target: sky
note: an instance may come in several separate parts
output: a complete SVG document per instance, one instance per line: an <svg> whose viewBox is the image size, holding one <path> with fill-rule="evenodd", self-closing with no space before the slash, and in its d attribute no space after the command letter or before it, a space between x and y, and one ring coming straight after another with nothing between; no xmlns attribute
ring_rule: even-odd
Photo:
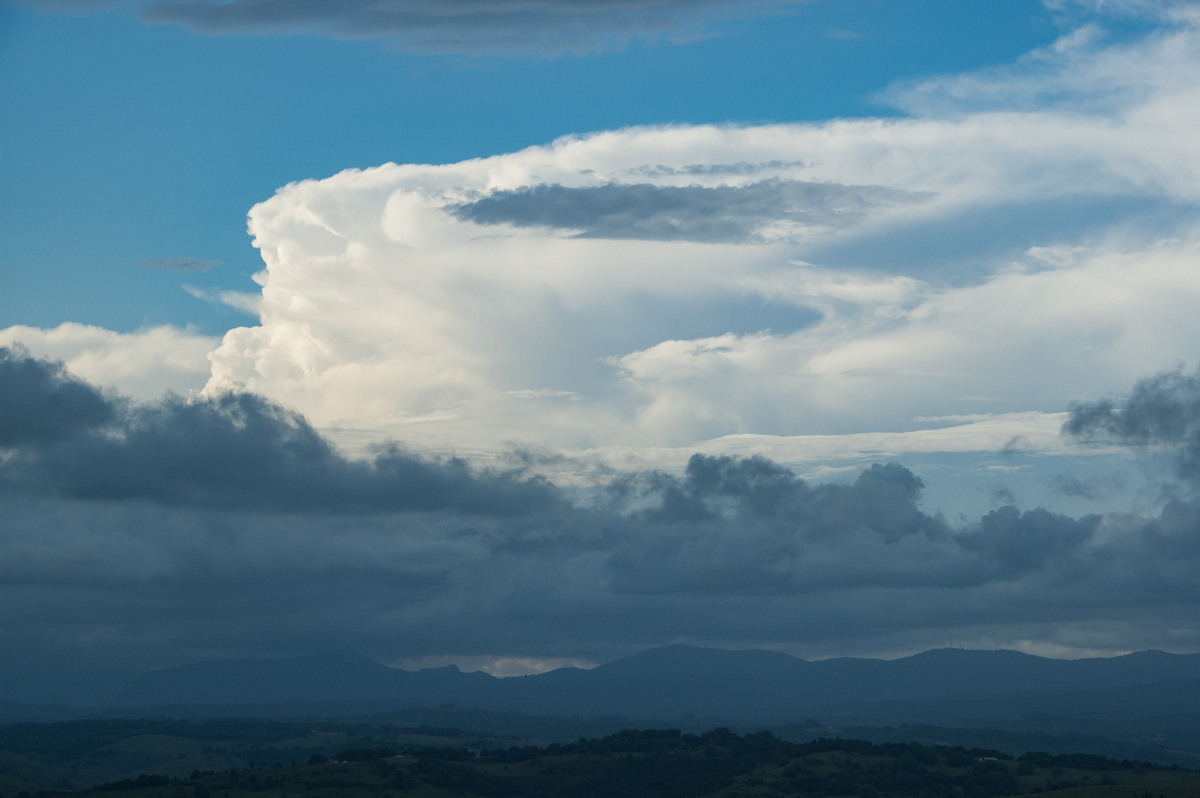
<svg viewBox="0 0 1200 798"><path fill-rule="evenodd" d="M11 0L0 5L0 588L0 699L96 701L136 671L207 659L352 650L404 668L451 663L504 675L601 662L667 643L779 650L808 658L900 655L951 644L1073 658L1143 650L1200 651L1200 372L1196 372L1200 174L1200 12L1192 3L1132 0L827 0L747 2L655 0L457 0L438 4L260 0Z"/></svg>

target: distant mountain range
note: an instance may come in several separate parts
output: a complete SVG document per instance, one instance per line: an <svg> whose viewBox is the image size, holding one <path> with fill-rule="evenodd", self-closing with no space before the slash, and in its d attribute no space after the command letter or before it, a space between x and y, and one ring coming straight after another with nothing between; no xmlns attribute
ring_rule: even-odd
<svg viewBox="0 0 1200 798"><path fill-rule="evenodd" d="M833 737L991 747L1021 753L1028 750L1090 753L1200 768L1200 654L1178 655L1150 650L1113 658L1055 660L1009 651L935 650L891 661L847 658L810 662L776 652L715 650L676 645L647 651L588 670L567 668L530 676L503 678L446 667L406 672L354 654L331 652L289 659L250 659L204 662L146 672L120 688L104 706L82 707L36 705L0 700L0 723L47 722L92 718L261 719L335 719L345 722L455 729L521 740L571 740L630 728L673 727L700 733L721 725L746 732L769 728L791 741Z"/></svg>
<svg viewBox="0 0 1200 798"><path fill-rule="evenodd" d="M1150 650L1113 658L1055 660L1009 651L935 650L893 661L847 658L809 662L779 652L714 650L677 645L652 650L590 669L564 668L537 675L498 679L481 672L463 673L453 666L415 671L398 670L350 653L326 653L291 659L249 659L199 663L148 672L132 680L109 702L112 709L170 710L174 714L208 714L218 708L230 714L306 714L347 714L444 705L554 716L621 715L638 719L663 719L693 716L742 722L782 723L810 717L860 723L948 723L978 725L989 718L1008 724L1033 715L1135 715L1178 716L1181 722L1200 728L1200 654L1180 655Z"/></svg>

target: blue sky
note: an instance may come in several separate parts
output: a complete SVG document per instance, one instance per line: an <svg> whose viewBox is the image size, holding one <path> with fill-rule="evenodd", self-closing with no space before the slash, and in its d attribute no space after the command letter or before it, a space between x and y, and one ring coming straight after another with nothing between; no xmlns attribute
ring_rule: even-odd
<svg viewBox="0 0 1200 798"><path fill-rule="evenodd" d="M892 656L955 642L1065 656L1198 648L1200 378L1195 377L1200 244L1199 15L1192 4L1055 0L733 2L497 0L362 2L73 0L0 4L0 597L21 612L0 635L2 683L45 700L88 699L82 668L91 678L200 659L351 649L397 664L458 662L499 672L596 662L668 642L787 651L804 656Z"/></svg>

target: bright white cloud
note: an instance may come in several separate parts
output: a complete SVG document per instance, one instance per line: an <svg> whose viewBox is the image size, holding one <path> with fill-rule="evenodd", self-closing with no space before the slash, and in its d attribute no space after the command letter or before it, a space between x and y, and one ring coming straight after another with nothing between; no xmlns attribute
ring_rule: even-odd
<svg viewBox="0 0 1200 798"><path fill-rule="evenodd" d="M869 313L860 305L828 314L820 324L788 335L723 336L695 341L667 341L619 359L626 377L644 391L643 420L655 430L690 423L701 436L706 425L724 424L732 428L720 432L768 430L847 432L870 420L876 429L896 429L919 415L1062 408L1068 401L1111 393L1152 367L1168 368L1193 356L1190 344L1200 332L1200 324L1189 310L1200 298L1200 285L1194 270L1200 247L1192 241L1166 243L1132 252L1075 251L1053 268L1045 253L1031 253L1023 267L995 274L982 284L961 288L930 289L921 301L897 312Z"/></svg>
<svg viewBox="0 0 1200 798"><path fill-rule="evenodd" d="M139 399L157 398L167 391L188 394L201 390L209 375L210 367L207 357L217 343L216 338L171 326L147 328L129 333L120 333L94 326L67 322L49 330L21 325L0 329L0 346L20 344L36 356L63 362L72 373L93 383Z"/></svg>
<svg viewBox="0 0 1200 798"><path fill-rule="evenodd" d="M472 451L513 441L556 448L685 447L721 436L913 431L916 417L1062 411L1069 401L1119 391L1142 375L1192 359L1200 285L1193 268L1200 246L1195 210L1200 194L1200 89L1183 77L1200 69L1200 34L1185 21L1137 42L1110 46L1089 28L1008 68L908 87L896 96L917 114L911 118L754 127L667 127L609 131L490 158L438 166L392 164L287 186L251 212L250 228L264 259L260 325L232 330L213 354L211 391L233 383L288 403L324 427L383 430L418 445ZM914 268L908 249L982 237L997 254Z"/></svg>

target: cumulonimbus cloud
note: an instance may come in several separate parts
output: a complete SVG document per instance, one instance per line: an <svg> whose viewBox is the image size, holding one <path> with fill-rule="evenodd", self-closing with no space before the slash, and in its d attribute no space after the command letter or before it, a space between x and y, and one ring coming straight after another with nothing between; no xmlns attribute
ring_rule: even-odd
<svg viewBox="0 0 1200 798"><path fill-rule="evenodd" d="M1021 69L964 84L978 103L901 119L758 126L687 126L627 129L574 137L509 154L445 165L391 164L290 185L250 212L250 228L265 261L259 324L231 330L213 354L212 390L238 385L300 409L318 426L371 428L446 449L494 449L509 439L575 449L641 445L681 447L731 434L786 436L908 430L917 418L1063 411L1071 399L1101 395L1187 357L1200 288L1191 265L1200 247L1194 199L1200 195L1200 154L1193 131L1200 93L1177 77L1196 66L1198 29L1184 23L1119 46L1092 40L1038 54L1038 68L1066 81L1054 101L1019 102L995 87L1017 89L1031 78ZM1116 70L1140 88L1097 106L1089 98ZM931 80L928 91L950 97L962 88Z"/></svg>
<svg viewBox="0 0 1200 798"><path fill-rule="evenodd" d="M1194 432L1196 381L1182 373L1147 382L1123 408L1091 402L1190 357L1200 329L1197 108L1198 31L1189 23L1114 47L1081 36L1038 56L1035 71L1061 77L1055 99L1024 91L1030 67L930 89L949 101L904 119L745 127L688 126L603 132L487 159L438 166L393 164L290 185L251 212L251 229L265 262L258 324L232 330L215 349L206 392L145 402L116 397L26 353L4 353L0 431L0 600L10 608L0 647L25 652L29 670L84 653L132 665L172 664L172 657L353 648L383 657L455 654L601 658L673 639L712 645L771 645L806 654L880 653L944 643L949 630L973 645L1052 645L1060 652L1196 645L1199 503L1184 489L1156 511L1081 516L1009 505L952 522L922 504L923 481L907 466L881 463L821 484L753 451L767 440L869 429L891 431L896 449L917 433L950 435L947 419L983 419L999 459L1044 446L1044 417L1078 400L1068 432L1173 447L1186 466ZM388 446L346 458L317 429L341 426L388 433L421 449L496 453L510 439L554 448L623 447L634 455L729 433L746 457L707 446L677 473L634 467L574 489L538 477L536 455L490 469ZM834 199L871 185L881 192L847 212L798 219L744 200L786 186ZM171 350L155 341L206 342L171 329L113 340L75 328L33 342L112 354ZM1117 72L1138 91L1097 92ZM643 197L671 207L685 235L667 235L672 216ZM967 235L982 228L990 245L982 255ZM725 233L702 234L727 209Z"/></svg>

